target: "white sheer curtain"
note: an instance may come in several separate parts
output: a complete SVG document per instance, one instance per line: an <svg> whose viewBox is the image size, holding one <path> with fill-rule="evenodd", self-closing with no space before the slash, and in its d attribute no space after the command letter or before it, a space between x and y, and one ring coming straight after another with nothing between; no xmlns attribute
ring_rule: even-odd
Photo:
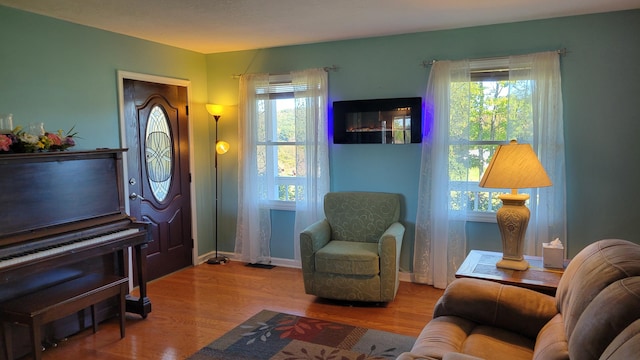
<svg viewBox="0 0 640 360"><path fill-rule="evenodd" d="M267 194L269 175L258 176L258 162L264 167L264 159L259 159L257 149L258 141L267 142L271 139L266 133L272 127L264 123L269 121L265 113L271 113L270 92L277 88L283 89L283 84L269 85L269 74L249 74L240 77L239 117L239 161L238 216L236 234L235 254L243 261L252 262L269 262L271 257L269 244L271 236L270 201ZM291 86L286 85L293 93L295 107L296 175L297 182L295 209L295 220L293 242L295 261L300 262L298 234L307 226L323 217L323 196L329 191L328 122L328 77L325 69L312 69L291 73Z"/></svg>
<svg viewBox="0 0 640 360"><path fill-rule="evenodd" d="M311 69L292 73L292 79L296 108L296 124L304 124L304 129L296 127L296 135L298 139L298 132L304 130L305 147L299 149L303 162L298 161L298 174L304 174L303 179L304 196L296 199L296 208L294 234L294 251L296 263L300 264L299 234L308 226L324 217L323 204L324 196L330 189L330 179L328 147L328 75L324 69Z"/></svg>
<svg viewBox="0 0 640 360"><path fill-rule="evenodd" d="M265 111L259 107L258 99L268 96L269 74L247 74L240 77L238 117L239 152L238 159L238 216L236 230L235 254L242 261L253 263L259 262L268 263L270 259L270 246L271 228L270 209L266 207L260 191L265 189L264 176L258 176L257 153L257 141L258 125L261 118L257 114Z"/></svg>
<svg viewBox="0 0 640 360"><path fill-rule="evenodd" d="M531 105L533 112L533 137L530 141L553 184L551 187L531 189L531 198L528 205L531 213L530 220L525 239L525 254L541 256L542 243L558 238L566 245L567 236L566 221L566 191L562 93L561 89L560 56L557 52L544 52L521 56L510 57L510 80L530 79L531 89Z"/></svg>
<svg viewBox="0 0 640 360"><path fill-rule="evenodd" d="M414 281L429 284L444 289L454 278L455 273L466 255L466 236L467 204L457 203L453 211L449 205L451 190L464 191L449 181L448 157L451 141L465 147L465 132L450 134L449 125L451 117L469 116L470 109L458 104L452 108L450 97L451 91L471 93L462 85L469 82L471 70L483 61L439 61L433 64L429 78L426 96L425 134L423 140L413 266ZM517 140L531 143L553 183L552 187L531 190L531 198L528 205L532 212L526 238L525 254L536 255L541 251L541 243L557 237L566 242L565 174L561 84L558 52L550 52L505 58L504 62L509 68L509 81L523 80L530 87L533 130L533 138Z"/></svg>
<svg viewBox="0 0 640 360"><path fill-rule="evenodd" d="M448 171L449 137L449 121L451 113L450 94L452 83L469 84L469 61L439 61L433 64L429 78L425 100L425 115L418 197L418 203L414 249L413 276L415 282L430 284L438 288L445 288L466 255L466 218L462 211L451 210L449 206L449 195L450 187ZM455 113L468 116L469 111L463 110ZM460 134L461 141L469 137ZM463 86L457 90L465 91ZM468 84L465 92L469 93Z"/></svg>

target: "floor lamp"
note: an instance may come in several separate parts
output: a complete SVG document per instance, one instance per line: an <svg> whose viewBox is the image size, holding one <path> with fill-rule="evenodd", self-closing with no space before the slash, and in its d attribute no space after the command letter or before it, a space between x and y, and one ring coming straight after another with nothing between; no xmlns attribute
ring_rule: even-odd
<svg viewBox="0 0 640 360"><path fill-rule="evenodd" d="M503 205L496 213L496 217L502 240L503 252L503 257L496 265L497 267L516 270L525 270L530 266L523 256L524 246L524 239L530 216L530 211L525 205L526 200L529 199L529 194L517 194L518 188L534 188L551 186L552 183L533 150L530 144L518 144L514 139L507 145L500 145L490 162L478 186L489 188L510 188L512 193L500 195Z"/></svg>
<svg viewBox="0 0 640 360"><path fill-rule="evenodd" d="M228 257L218 254L218 206L219 202L218 179L218 155L226 153L229 149L229 145L227 142L218 140L218 122L222 113L222 105L206 104L206 108L209 114L213 115L215 122L215 161L214 165L215 169L215 214L216 218L215 223L215 257L207 259L207 264L224 264L229 261Z"/></svg>

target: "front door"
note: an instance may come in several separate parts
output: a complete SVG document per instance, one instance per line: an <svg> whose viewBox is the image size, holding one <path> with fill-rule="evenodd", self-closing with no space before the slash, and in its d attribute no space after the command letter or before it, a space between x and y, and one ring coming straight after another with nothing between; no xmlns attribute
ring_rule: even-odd
<svg viewBox="0 0 640 360"><path fill-rule="evenodd" d="M123 78L123 103L126 140L127 144L128 190L130 215L139 220L149 223L153 240L148 247L147 263L148 279L154 279L191 265L193 243L191 233L190 182L189 160L187 87L157 83Z"/></svg>

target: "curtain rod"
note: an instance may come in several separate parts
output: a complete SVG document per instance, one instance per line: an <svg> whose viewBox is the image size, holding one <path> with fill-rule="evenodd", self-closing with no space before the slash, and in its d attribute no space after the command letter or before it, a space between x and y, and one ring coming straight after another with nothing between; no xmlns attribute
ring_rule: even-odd
<svg viewBox="0 0 640 360"><path fill-rule="evenodd" d="M322 67L323 70L327 72L331 72L332 71L336 72L339 70L339 66L338 66L334 64L334 65ZM238 79L240 78L242 74L233 74L230 76L234 79ZM274 74L270 74L268 75L275 76L284 75L288 75L291 73L276 73Z"/></svg>
<svg viewBox="0 0 640 360"><path fill-rule="evenodd" d="M426 68L429 66L431 66L439 60L434 59L432 60L425 60L421 62L420 66ZM501 56L497 57L491 57L481 58L471 59L474 60L496 60L508 58L510 56ZM570 52L565 48L561 48L563 49L558 49L554 51L559 54L561 56L565 56Z"/></svg>
<svg viewBox="0 0 640 360"><path fill-rule="evenodd" d="M339 69L340 68L336 65L330 65L332 66L327 66L322 68L327 72L335 71L336 73Z"/></svg>

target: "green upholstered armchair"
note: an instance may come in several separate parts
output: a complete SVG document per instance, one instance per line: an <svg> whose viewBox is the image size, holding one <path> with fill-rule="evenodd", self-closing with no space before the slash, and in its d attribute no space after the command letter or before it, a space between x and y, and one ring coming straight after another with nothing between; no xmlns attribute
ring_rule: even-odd
<svg viewBox="0 0 640 360"><path fill-rule="evenodd" d="M300 234L300 244L303 276L306 293L325 298L353 301L390 302L395 298L399 283L399 259L405 228L399 223L400 209L400 194L365 192L334 192L326 194L324 202L325 219L311 225Z"/></svg>

